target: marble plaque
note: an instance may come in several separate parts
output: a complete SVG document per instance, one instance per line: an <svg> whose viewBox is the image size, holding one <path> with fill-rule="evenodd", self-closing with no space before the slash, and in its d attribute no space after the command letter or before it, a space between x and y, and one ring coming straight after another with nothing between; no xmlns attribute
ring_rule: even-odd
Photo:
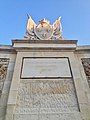
<svg viewBox="0 0 90 120"><path fill-rule="evenodd" d="M70 67L69 65L68 58L24 58L23 61L22 71L21 74L21 78L31 78L36 77L34 78L39 77L45 77L49 78L50 77L71 77Z"/></svg>

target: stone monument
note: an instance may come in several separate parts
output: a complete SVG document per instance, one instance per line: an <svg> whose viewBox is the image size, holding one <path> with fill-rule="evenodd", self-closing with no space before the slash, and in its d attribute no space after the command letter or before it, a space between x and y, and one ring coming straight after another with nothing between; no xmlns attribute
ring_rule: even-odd
<svg viewBox="0 0 90 120"><path fill-rule="evenodd" d="M1 108L1 120L90 120L90 46L86 47L86 46L83 47L77 46L77 40L65 40L62 34L62 26L60 20L60 16L51 26L48 20L44 19L40 20L37 26L30 16L28 16L28 19L26 33L23 39L16 39L12 40L12 46L0 46L1 53L0 64L0 79L2 82L0 90L1 102L3 110ZM7 89L8 92L6 92L6 87ZM4 93L6 95L3 97Z"/></svg>

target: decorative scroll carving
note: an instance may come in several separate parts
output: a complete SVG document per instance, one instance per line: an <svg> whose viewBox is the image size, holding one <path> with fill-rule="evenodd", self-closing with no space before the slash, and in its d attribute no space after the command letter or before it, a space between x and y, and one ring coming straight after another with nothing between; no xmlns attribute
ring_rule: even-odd
<svg viewBox="0 0 90 120"><path fill-rule="evenodd" d="M0 95L1 95L3 86L4 84L4 80L5 82L7 71L8 63L9 59L4 58L0 58Z"/></svg>
<svg viewBox="0 0 90 120"><path fill-rule="evenodd" d="M41 114L45 113L45 114L49 113L53 113L68 112L73 112L78 111L78 106L76 98L75 91L73 84L72 79L68 79L64 80L60 79L61 80L44 80L28 81L21 81L18 94L17 101L16 111L15 114Z"/></svg>
<svg viewBox="0 0 90 120"><path fill-rule="evenodd" d="M51 26L48 20L44 19L40 20L37 26L30 16L28 16L27 28L25 38L32 40L40 40L38 39L43 40L54 40L58 39L62 40L63 39L62 34L62 28L60 20L61 17L59 17Z"/></svg>
<svg viewBox="0 0 90 120"><path fill-rule="evenodd" d="M90 88L90 58L82 58L82 60L81 58L84 69L87 79L87 80Z"/></svg>

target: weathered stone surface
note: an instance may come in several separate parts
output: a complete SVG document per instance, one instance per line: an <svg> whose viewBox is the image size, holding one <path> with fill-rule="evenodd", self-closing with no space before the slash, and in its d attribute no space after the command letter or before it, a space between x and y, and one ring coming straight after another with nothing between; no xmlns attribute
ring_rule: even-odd
<svg viewBox="0 0 90 120"><path fill-rule="evenodd" d="M80 113L57 113L55 114L37 114L29 115L31 114L23 115L16 115L14 116L14 120L78 120L82 120L80 115L78 114ZM77 119L77 118L78 118L79 119Z"/></svg>
<svg viewBox="0 0 90 120"><path fill-rule="evenodd" d="M78 105L75 93L75 91L72 79L57 79L55 80L51 80L29 81L21 81L19 88L18 96L17 101L16 110L15 114L32 114L30 115L37 114L58 114L64 112L62 113L73 112L78 112Z"/></svg>

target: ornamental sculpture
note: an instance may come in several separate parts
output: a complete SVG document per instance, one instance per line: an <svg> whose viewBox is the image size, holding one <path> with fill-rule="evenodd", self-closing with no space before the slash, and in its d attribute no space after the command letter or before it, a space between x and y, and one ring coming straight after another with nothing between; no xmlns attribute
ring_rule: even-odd
<svg viewBox="0 0 90 120"><path fill-rule="evenodd" d="M1 98L2 91L4 84L4 82L6 78L7 71L9 59L5 58L0 58L0 96Z"/></svg>
<svg viewBox="0 0 90 120"><path fill-rule="evenodd" d="M87 79L87 80L90 88L90 58L82 58L82 60L81 58L84 69Z"/></svg>
<svg viewBox="0 0 90 120"><path fill-rule="evenodd" d="M31 40L62 40L63 39L62 34L62 28L60 20L62 18L60 17L51 25L50 26L50 22L44 18L45 19L40 20L38 24L36 25L35 23L30 16L28 16L28 20L26 30L26 35L24 37Z"/></svg>
<svg viewBox="0 0 90 120"><path fill-rule="evenodd" d="M0 82L3 80L5 80L7 72L8 63L9 59L5 58L0 58Z"/></svg>

